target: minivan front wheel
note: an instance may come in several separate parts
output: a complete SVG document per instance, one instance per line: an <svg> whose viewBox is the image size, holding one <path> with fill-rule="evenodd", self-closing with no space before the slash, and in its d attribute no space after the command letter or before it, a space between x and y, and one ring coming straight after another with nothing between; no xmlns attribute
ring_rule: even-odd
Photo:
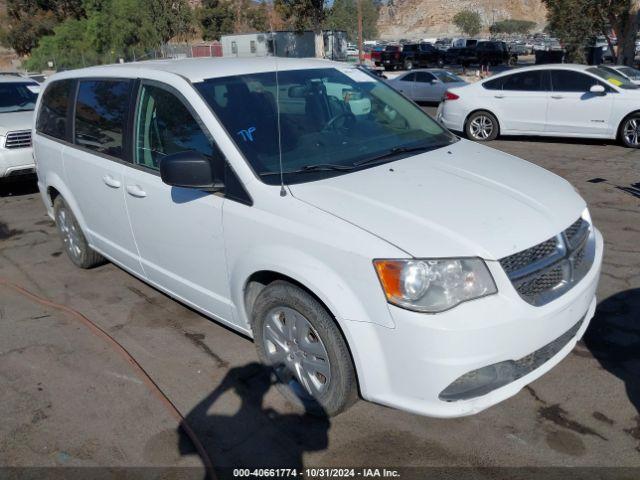
<svg viewBox="0 0 640 480"><path fill-rule="evenodd" d="M470 116L466 123L465 129L465 133L468 138L473 140L482 142L495 140L498 136L499 130L498 122L494 115L488 112L476 112Z"/></svg>
<svg viewBox="0 0 640 480"><path fill-rule="evenodd" d="M254 304L252 314L252 324L257 352L261 362L273 368L279 391L297 406L312 414L332 416L342 412L358 399L355 372L347 346L333 318L320 302L302 288L285 281L275 281L261 291Z"/></svg>
<svg viewBox="0 0 640 480"><path fill-rule="evenodd" d="M56 225L68 256L75 265L81 268L86 269L94 267L105 262L105 258L93 250L88 244L75 216L67 204L61 196L57 196L54 202L54 216Z"/></svg>

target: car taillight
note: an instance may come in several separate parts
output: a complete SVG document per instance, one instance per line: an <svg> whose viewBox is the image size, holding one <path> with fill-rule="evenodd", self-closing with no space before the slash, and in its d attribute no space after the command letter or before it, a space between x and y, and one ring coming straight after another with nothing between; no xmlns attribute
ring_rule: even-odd
<svg viewBox="0 0 640 480"><path fill-rule="evenodd" d="M447 100L456 100L460 98L459 96L449 91L446 91L445 94L444 99Z"/></svg>

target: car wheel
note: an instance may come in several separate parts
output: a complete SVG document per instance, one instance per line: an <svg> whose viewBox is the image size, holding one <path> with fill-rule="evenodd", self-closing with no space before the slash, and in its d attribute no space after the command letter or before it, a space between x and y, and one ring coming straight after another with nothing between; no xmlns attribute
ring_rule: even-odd
<svg viewBox="0 0 640 480"><path fill-rule="evenodd" d="M465 126L465 132L467 137L475 141L491 141L497 138L499 131L499 127L498 122L494 115L488 112L476 112L469 117Z"/></svg>
<svg viewBox="0 0 640 480"><path fill-rule="evenodd" d="M64 245L67 255L75 265L81 268L86 269L94 267L105 262L105 258L90 248L74 214L61 196L58 196L54 202L54 216L56 225Z"/></svg>
<svg viewBox="0 0 640 480"><path fill-rule="evenodd" d="M332 416L342 412L357 400L357 389L355 372L346 343L331 314L308 292L290 283L283 281L275 281L263 289L257 297L252 310L252 325L257 353L261 362L273 368L278 388L284 396L297 406L312 414Z"/></svg>
<svg viewBox="0 0 640 480"><path fill-rule="evenodd" d="M640 148L640 114L633 114L624 120L620 128L620 138L624 146L631 148Z"/></svg>
<svg viewBox="0 0 640 480"><path fill-rule="evenodd" d="M411 60L406 60L404 63L404 69L407 70L412 70L413 68L413 64Z"/></svg>

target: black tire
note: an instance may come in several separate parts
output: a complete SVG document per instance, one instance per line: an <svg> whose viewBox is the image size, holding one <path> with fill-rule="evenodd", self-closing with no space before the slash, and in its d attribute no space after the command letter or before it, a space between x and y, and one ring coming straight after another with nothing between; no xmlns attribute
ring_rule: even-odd
<svg viewBox="0 0 640 480"><path fill-rule="evenodd" d="M347 409L358 399L356 375L347 345L331 314L310 294L301 288L285 281L275 281L263 289L255 300L251 314L252 325L257 353L261 362L274 368L274 372L286 371L284 364L274 365L267 352L268 343L265 339L265 324L272 313L283 307L301 315L307 320L322 343L328 355L330 374L329 383L321 394L312 398L295 392L295 378L289 385L283 382L283 375L277 374L277 389L298 408L315 415L324 416L334 416Z"/></svg>
<svg viewBox="0 0 640 480"><path fill-rule="evenodd" d="M404 69L407 70L412 70L413 68L413 61L411 60L405 60L404 65Z"/></svg>
<svg viewBox="0 0 640 480"><path fill-rule="evenodd" d="M54 202L54 216L57 228L63 242L68 257L78 268L88 269L102 264L106 261L103 256L93 250L88 244L85 236L80 227L74 214L64 199L59 195ZM69 239L71 234L73 237L73 243Z"/></svg>
<svg viewBox="0 0 640 480"><path fill-rule="evenodd" d="M621 123L619 129L619 137L620 141L625 147L637 149L640 148L640 113L633 113L624 119Z"/></svg>
<svg viewBox="0 0 640 480"><path fill-rule="evenodd" d="M498 121L494 115L485 111L479 111L470 115L465 124L465 133L468 139L480 142L485 142L495 140L499 134L499 125Z"/></svg>

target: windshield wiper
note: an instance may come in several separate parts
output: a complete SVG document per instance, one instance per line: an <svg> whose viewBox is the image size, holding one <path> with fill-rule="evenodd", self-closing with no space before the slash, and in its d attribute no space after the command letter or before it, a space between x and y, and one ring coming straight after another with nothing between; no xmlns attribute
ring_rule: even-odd
<svg viewBox="0 0 640 480"><path fill-rule="evenodd" d="M381 155L371 158L359 161L354 164L355 167L359 166L377 163L382 162L387 159L404 153L408 153L429 151L446 145L448 144L437 144L433 145L426 146L406 147L396 147L392 148L386 152Z"/></svg>
<svg viewBox="0 0 640 480"><path fill-rule="evenodd" d="M311 172L328 171L351 171L356 167L352 165L326 164L309 164L301 167L295 170L283 171L282 174L294 174ZM262 176L280 175L279 171L273 172L265 172L258 174Z"/></svg>

